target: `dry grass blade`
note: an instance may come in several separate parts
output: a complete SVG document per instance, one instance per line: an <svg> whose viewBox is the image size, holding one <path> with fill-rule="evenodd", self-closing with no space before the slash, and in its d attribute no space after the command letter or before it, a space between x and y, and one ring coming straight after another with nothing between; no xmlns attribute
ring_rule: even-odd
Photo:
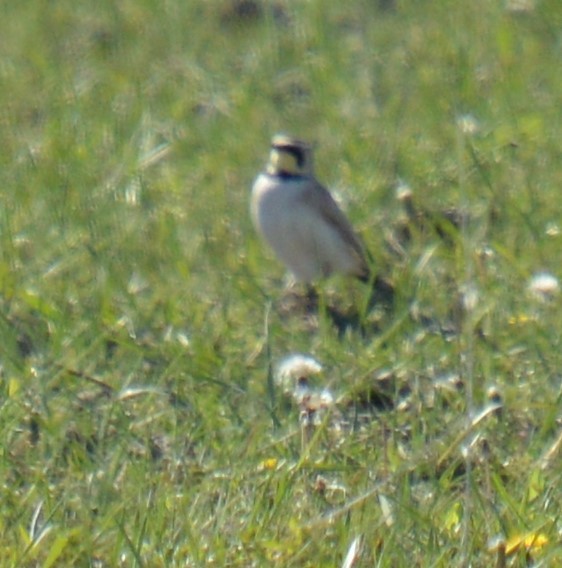
<svg viewBox="0 0 562 568"><path fill-rule="evenodd" d="M360 558L362 550L362 536L357 536L353 541L350 546L347 553L341 568L352 568L356 565Z"/></svg>

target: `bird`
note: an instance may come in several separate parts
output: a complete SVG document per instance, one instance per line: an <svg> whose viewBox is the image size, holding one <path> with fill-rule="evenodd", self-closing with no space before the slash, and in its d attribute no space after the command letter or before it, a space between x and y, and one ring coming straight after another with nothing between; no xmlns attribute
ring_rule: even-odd
<svg viewBox="0 0 562 568"><path fill-rule="evenodd" d="M251 201L251 216L258 233L294 276L295 280L308 284L335 274L344 274L372 284L374 289L378 289L387 296L392 287L390 282L374 274L371 269L372 264L370 255L362 241L328 190L316 179L313 166L313 147L306 142L284 134L278 134L272 138L268 164L264 171L259 174L253 183Z"/></svg>

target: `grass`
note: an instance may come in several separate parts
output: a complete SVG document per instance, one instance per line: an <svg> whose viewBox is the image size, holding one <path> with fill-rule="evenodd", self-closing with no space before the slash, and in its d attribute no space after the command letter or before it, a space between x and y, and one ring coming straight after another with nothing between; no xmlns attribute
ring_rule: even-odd
<svg viewBox="0 0 562 568"><path fill-rule="evenodd" d="M458 3L397 1L389 10L377 2L155 2L144 0L77 3L15 3L3 5L0 41L1 196L0 231L1 456L0 527L3 566L342 566L353 542L360 543L355 566L502 566L501 554L488 548L498 535L507 538L507 566L555 566L561 562L560 371L560 297L541 302L528 293L529 279L540 270L560 275L561 99L562 8L555 0L536 2ZM338 192L379 265L398 284L396 311L379 317L377 333L337 332L325 314L312 323L280 309L284 272L255 236L247 211L251 181L266 159L269 137L282 130L316 142L319 178ZM393 193L400 182L409 184L422 206L432 210L451 205L469 210L473 220L447 245L431 234L417 233L401 258L390 253L384 239L402 213ZM299 410L271 378L277 363L291 353L310 353L325 367L317 382L332 389L339 402L306 432L299 424ZM345 306L361 297L361 289L337 278L321 286L328 300ZM477 290L477 306L454 319L457 295ZM474 418L499 396L503 407ZM527 551L508 539L529 537Z"/></svg>

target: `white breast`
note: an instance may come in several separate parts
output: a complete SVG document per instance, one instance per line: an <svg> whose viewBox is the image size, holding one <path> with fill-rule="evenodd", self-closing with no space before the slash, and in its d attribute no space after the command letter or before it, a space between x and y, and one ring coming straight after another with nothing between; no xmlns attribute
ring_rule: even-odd
<svg viewBox="0 0 562 568"><path fill-rule="evenodd" d="M300 178L280 180L266 174L261 174L253 185L251 211L252 217L257 229L282 262L286 265L298 280L309 282L320 276L327 276L334 272L351 273L360 273L362 262L341 236L336 227L324 219L319 210L315 210L313 205L303 202L302 195L306 188L308 180Z"/></svg>

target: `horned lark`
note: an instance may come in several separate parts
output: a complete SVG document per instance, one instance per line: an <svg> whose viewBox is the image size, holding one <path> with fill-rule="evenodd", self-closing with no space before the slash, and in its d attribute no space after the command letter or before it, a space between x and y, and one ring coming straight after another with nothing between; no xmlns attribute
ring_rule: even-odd
<svg viewBox="0 0 562 568"><path fill-rule="evenodd" d="M288 268L298 281L309 283L317 278L329 276L336 272L351 275L368 282L370 274L366 250L347 219L330 194L316 179L313 172L312 147L304 142L285 135L277 135L272 140L269 161L265 171L258 176L252 188L251 212L254 223L258 231L277 256Z"/></svg>
<svg viewBox="0 0 562 568"><path fill-rule="evenodd" d="M381 302L387 306L392 304L394 299L394 286L386 278L372 274L368 252L328 190L317 181L313 173L312 147L305 142L283 135L277 135L272 139L269 161L265 171L258 176L252 188L251 213L256 228L278 257L292 273L296 279L309 284L316 279L339 273L353 276L372 285L368 306Z"/></svg>

